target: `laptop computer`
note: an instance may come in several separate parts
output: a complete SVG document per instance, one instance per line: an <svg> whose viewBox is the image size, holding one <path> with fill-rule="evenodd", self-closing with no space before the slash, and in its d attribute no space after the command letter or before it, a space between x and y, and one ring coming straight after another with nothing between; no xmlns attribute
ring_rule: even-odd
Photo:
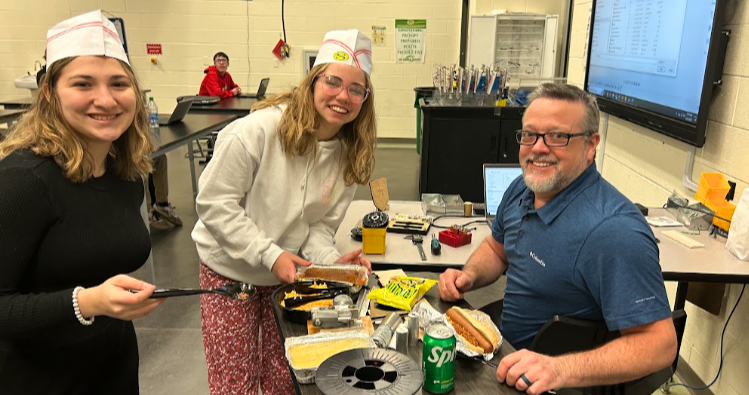
<svg viewBox="0 0 749 395"><path fill-rule="evenodd" d="M218 103L220 101L220 97L216 96L189 96L190 100L192 100L194 104L205 105L210 105Z"/></svg>
<svg viewBox="0 0 749 395"><path fill-rule="evenodd" d="M164 126L179 122L183 119L188 112L193 103L193 100L186 99L179 102L178 103L172 114L158 114L158 121L160 126Z"/></svg>
<svg viewBox="0 0 749 395"><path fill-rule="evenodd" d="M487 222L491 227L499 205L503 197L505 192L513 180L514 180L523 173L519 163L512 163L510 164L484 164L483 168L484 182L484 195L486 207L485 216Z"/></svg>
<svg viewBox="0 0 749 395"><path fill-rule="evenodd" d="M255 94L240 95L240 97L251 98L263 99L265 96L266 91L269 84L270 78L263 78L260 83L257 93Z"/></svg>

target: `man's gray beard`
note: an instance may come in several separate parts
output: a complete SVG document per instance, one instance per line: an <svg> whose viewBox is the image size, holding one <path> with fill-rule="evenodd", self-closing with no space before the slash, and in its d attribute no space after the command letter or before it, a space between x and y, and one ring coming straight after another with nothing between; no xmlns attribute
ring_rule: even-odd
<svg viewBox="0 0 749 395"><path fill-rule="evenodd" d="M526 162L522 168L523 172L523 179L527 187L536 194L542 193L543 194L552 192L559 193L567 187L579 177L587 167L584 159L578 169L573 173L565 175L559 171L555 171L553 175L546 179L540 180L537 178L533 178L528 174L529 170L527 170L528 163Z"/></svg>

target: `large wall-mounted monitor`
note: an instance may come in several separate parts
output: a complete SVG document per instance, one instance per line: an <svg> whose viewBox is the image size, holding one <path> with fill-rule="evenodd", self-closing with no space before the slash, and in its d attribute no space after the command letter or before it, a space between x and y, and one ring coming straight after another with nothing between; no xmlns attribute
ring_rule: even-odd
<svg viewBox="0 0 749 395"><path fill-rule="evenodd" d="M708 113L713 89L719 82L729 32L723 32L725 0L593 0L589 35L585 90L595 95L602 111L646 127L698 147L704 146Z"/></svg>

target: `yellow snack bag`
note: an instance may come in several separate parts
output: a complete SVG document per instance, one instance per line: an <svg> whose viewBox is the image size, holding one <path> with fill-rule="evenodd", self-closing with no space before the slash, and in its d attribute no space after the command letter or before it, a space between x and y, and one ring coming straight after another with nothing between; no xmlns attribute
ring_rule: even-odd
<svg viewBox="0 0 749 395"><path fill-rule="evenodd" d="M385 288L381 288L371 291L367 298L376 300L380 304L408 311L410 311L416 302L438 282L435 280L404 276L396 276L391 279Z"/></svg>

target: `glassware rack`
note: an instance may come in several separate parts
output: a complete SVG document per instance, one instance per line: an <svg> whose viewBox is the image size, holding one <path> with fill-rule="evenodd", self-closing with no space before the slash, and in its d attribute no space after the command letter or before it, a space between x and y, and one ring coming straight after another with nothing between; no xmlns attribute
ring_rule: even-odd
<svg viewBox="0 0 749 395"><path fill-rule="evenodd" d="M471 24L469 30L469 43L467 64L506 68L509 78L525 77L544 78L551 78L555 77L558 25L558 15L524 14L475 15L471 17Z"/></svg>
<svg viewBox="0 0 749 395"><path fill-rule="evenodd" d="M496 39L497 47L495 53L494 64L507 68L509 76L522 76L541 77L543 55L542 50L544 42L545 20L525 20L497 19Z"/></svg>

